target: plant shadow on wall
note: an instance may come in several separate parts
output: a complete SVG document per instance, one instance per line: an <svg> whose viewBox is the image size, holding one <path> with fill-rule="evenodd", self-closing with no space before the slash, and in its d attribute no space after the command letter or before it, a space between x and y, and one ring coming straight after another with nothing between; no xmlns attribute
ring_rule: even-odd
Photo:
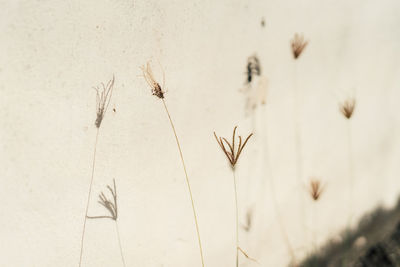
<svg viewBox="0 0 400 267"><path fill-rule="evenodd" d="M106 83L108 84L101 83L101 85L93 88L96 90L96 119L94 124L96 128L96 133L94 149L92 163L91 175L86 204L85 213L81 238L80 254L79 261L79 267L82 265L83 256L84 248L84 244L86 229L87 219L90 218L88 215L89 206L91 198L93 183L94 185L94 177L95 173L96 161L97 148L100 130L102 123L108 109L110 103L114 88L115 78L113 74L113 78ZM114 202L110 202L103 193L99 196L105 201L102 202L105 207L111 211L115 212L112 217L115 221L117 229L117 233L121 254L122 261L125 267L125 262L122 251L119 232L117 222L117 210L116 195L116 191L115 180L114 182L114 190L112 190L110 186L109 188L112 193L114 197L115 194Z"/></svg>
<svg viewBox="0 0 400 267"><path fill-rule="evenodd" d="M99 195L99 199L98 203L104 207L109 213L111 215L91 216L87 216L88 219L110 219L114 221L115 222L116 230L120 252L121 257L123 264L124 267L126 267L125 259L124 256L122 248L119 228L117 220L118 218L117 194L117 193L115 179L113 179L113 188L107 184L107 188L110 192L112 197L111 199L106 196L102 191Z"/></svg>

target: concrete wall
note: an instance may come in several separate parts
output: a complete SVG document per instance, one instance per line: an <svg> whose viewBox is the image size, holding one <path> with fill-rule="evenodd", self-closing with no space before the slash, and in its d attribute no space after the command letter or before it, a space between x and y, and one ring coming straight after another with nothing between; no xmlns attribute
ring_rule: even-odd
<svg viewBox="0 0 400 267"><path fill-rule="evenodd" d="M320 1L250 1L204 0L200 1L54 0L1 1L0 46L1 138L0 183L1 209L0 228L1 266L78 266L79 250L96 133L96 95L92 87L115 77L115 90L100 130L93 190L89 211L90 216L105 212L96 202L98 193L115 178L117 183L121 240L128 266L201 266L188 192L175 141L161 101L153 96L141 75L140 66L152 59L158 80L162 76L157 60L165 71L166 101L180 138L196 205L207 267L234 266L234 202L232 174L225 158L214 139L213 132L229 137L235 124L242 136L254 131L255 135L244 150L237 167L240 223L245 224L248 210L253 210L253 223L249 232L240 229L241 247L260 264L241 258L242 266L285 266L290 259L273 209L270 182L273 178L280 213L298 259L307 254L315 243L320 244L347 225L350 211L353 223L366 211L381 203L392 205L398 197L400 164L399 113L400 1ZM82 267L122 266L113 220L88 220ZM257 77L250 91L244 91L246 60L256 53L262 65L262 77ZM325 184L325 190L317 204L310 201L305 186L311 176L319 177ZM289 43L295 32L303 33L309 44L297 61L293 60ZM338 103L350 96L357 100L354 116L347 122L339 112ZM267 89L266 105L257 107L250 115L245 108L246 98ZM351 130L354 176L353 201L349 202L348 126ZM299 126L303 172L300 183L296 175L296 119ZM268 82L268 86L256 87L260 79ZM299 92L295 111L294 89Z"/></svg>

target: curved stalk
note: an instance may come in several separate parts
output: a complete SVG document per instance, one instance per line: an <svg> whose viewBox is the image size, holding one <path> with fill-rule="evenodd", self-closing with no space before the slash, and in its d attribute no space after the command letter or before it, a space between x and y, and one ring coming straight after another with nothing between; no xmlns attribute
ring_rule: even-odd
<svg viewBox="0 0 400 267"><path fill-rule="evenodd" d="M183 155L178 137L171 117L167 107L164 99L162 97L162 101L166 112L168 116L169 121L175 137L181 160L185 175L186 182L188 189L190 197L193 213L195 224L198 241L202 266L203 267L204 267L204 259L201 241L198 222L197 217L196 209L195 208L194 201L190 184L184 160Z"/></svg>

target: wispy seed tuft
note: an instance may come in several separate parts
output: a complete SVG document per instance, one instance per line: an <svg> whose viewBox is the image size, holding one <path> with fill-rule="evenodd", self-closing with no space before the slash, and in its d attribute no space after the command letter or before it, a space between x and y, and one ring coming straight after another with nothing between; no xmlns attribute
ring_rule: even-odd
<svg viewBox="0 0 400 267"><path fill-rule="evenodd" d="M316 179L312 179L310 182L309 189L309 193L311 197L314 201L318 201L320 197L324 190L323 185L322 187L321 181L320 181Z"/></svg>
<svg viewBox="0 0 400 267"><path fill-rule="evenodd" d="M348 119L350 119L351 118L354 111L356 102L354 98L350 98L344 101L344 102L340 104L340 110L343 115Z"/></svg>
<svg viewBox="0 0 400 267"><path fill-rule="evenodd" d="M149 86L151 87L152 93L154 95L161 99L165 98L164 97L164 93L160 84L155 80L154 75L151 68L150 63L151 62L147 62L146 66L141 66L141 67L143 74L144 77Z"/></svg>
<svg viewBox="0 0 400 267"><path fill-rule="evenodd" d="M304 40L304 38L302 34L295 33L295 35L291 42L292 54L293 52L294 59L297 59L301 54L305 48L308 44L308 41Z"/></svg>

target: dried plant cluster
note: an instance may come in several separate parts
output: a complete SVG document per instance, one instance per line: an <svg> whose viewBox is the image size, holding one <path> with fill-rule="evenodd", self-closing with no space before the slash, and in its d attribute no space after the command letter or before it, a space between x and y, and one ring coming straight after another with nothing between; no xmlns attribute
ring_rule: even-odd
<svg viewBox="0 0 400 267"><path fill-rule="evenodd" d="M302 53L305 48L308 44L308 41L305 40L303 36L297 33L296 33L294 37L291 42L291 46L294 59L297 59Z"/></svg>
<svg viewBox="0 0 400 267"><path fill-rule="evenodd" d="M226 138L222 137L217 137L216 133L214 131L214 136L217 142L226 156L230 163L232 168L234 169L243 149L253 134L253 133L249 134L249 136L245 139L243 143L242 142L242 137L238 135L239 142L238 147L239 148L235 149L235 137L237 126L235 126L233 131L232 142L233 143L229 143L229 142ZM226 148L227 145L229 149Z"/></svg>
<svg viewBox="0 0 400 267"><path fill-rule="evenodd" d="M235 149L235 145L236 133L237 126L235 126L233 130L232 143L229 143L227 139L223 137L218 137L214 131L214 136L217 142L229 161L233 172L234 193L235 199L235 214L236 236L236 267L240 266L239 265L239 258L238 251L242 252L245 257L252 260L244 250L240 248L239 243L239 225L238 204L237 187L235 171L235 167L243 149L253 134L251 132L242 144L242 137L238 135L239 142L238 147L239 148ZM249 218L248 216L247 226L251 228L251 213ZM225 147L228 146L229 150Z"/></svg>
<svg viewBox="0 0 400 267"><path fill-rule="evenodd" d="M125 265L117 222L118 216L117 189L115 179L113 179L113 184L106 187L108 192L100 192L98 203L106 209L107 214L95 216L88 216L88 210L94 178L94 173L96 161L96 150L100 127L103 121L112 97L115 80L115 76L105 84L95 87L96 93L96 117L95 124L97 132L93 158L92 171L86 207L86 211L81 243L81 250L79 266L81 266L86 223L86 219L110 219L115 222L122 260ZM179 139L172 119L166 104L164 87L165 79L165 74L163 74L163 86L156 80L149 61L145 65L141 66L143 77L150 88L153 95L162 100L171 128L175 138L185 177L190 199L199 248L201 263L203 267L205 266L199 227L191 186ZM236 136L237 126L234 126L231 141L224 137L219 137L214 131L214 136L219 146L229 162L233 175L234 193L235 197L236 243L236 266L239 267L239 260L238 256L239 252L249 259L253 259L239 246L238 199L236 177L236 166L244 148L254 133L250 133L245 139L241 135ZM261 76L260 59L255 55L248 58L246 69L246 83L250 89L255 76ZM296 33L291 41L291 46L294 59L297 59L302 53L308 44L308 42L303 36ZM324 187L319 179L312 179L307 189L309 195L314 202L318 201L324 192ZM352 116L356 103L354 98L350 98L340 104L340 112L349 120ZM285 229L282 218L280 217L276 197L273 195L273 200L278 211L277 216L292 259L292 263L297 266L294 253ZM246 223L242 228L248 233L254 224L253 219L253 210L249 209L246 214ZM300 160L297 161L298 177L302 176ZM264 97L262 103L266 103ZM275 191L271 189L274 195ZM300 148L300 141L298 145Z"/></svg>
<svg viewBox="0 0 400 267"><path fill-rule="evenodd" d="M310 182L309 187L309 194L311 198L315 201L318 201L324 190L322 184L320 180L316 179L312 179Z"/></svg>
<svg viewBox="0 0 400 267"><path fill-rule="evenodd" d="M146 81L150 87L152 91L152 94L156 96L161 99L165 98L164 97L164 93L162 89L160 84L155 80L153 72L149 61L146 65L141 67L143 75Z"/></svg>
<svg viewBox="0 0 400 267"><path fill-rule="evenodd" d="M340 104L340 111L345 117L345 118L349 119L352 117L355 107L356 102L354 98L350 98L344 101L344 102Z"/></svg>

